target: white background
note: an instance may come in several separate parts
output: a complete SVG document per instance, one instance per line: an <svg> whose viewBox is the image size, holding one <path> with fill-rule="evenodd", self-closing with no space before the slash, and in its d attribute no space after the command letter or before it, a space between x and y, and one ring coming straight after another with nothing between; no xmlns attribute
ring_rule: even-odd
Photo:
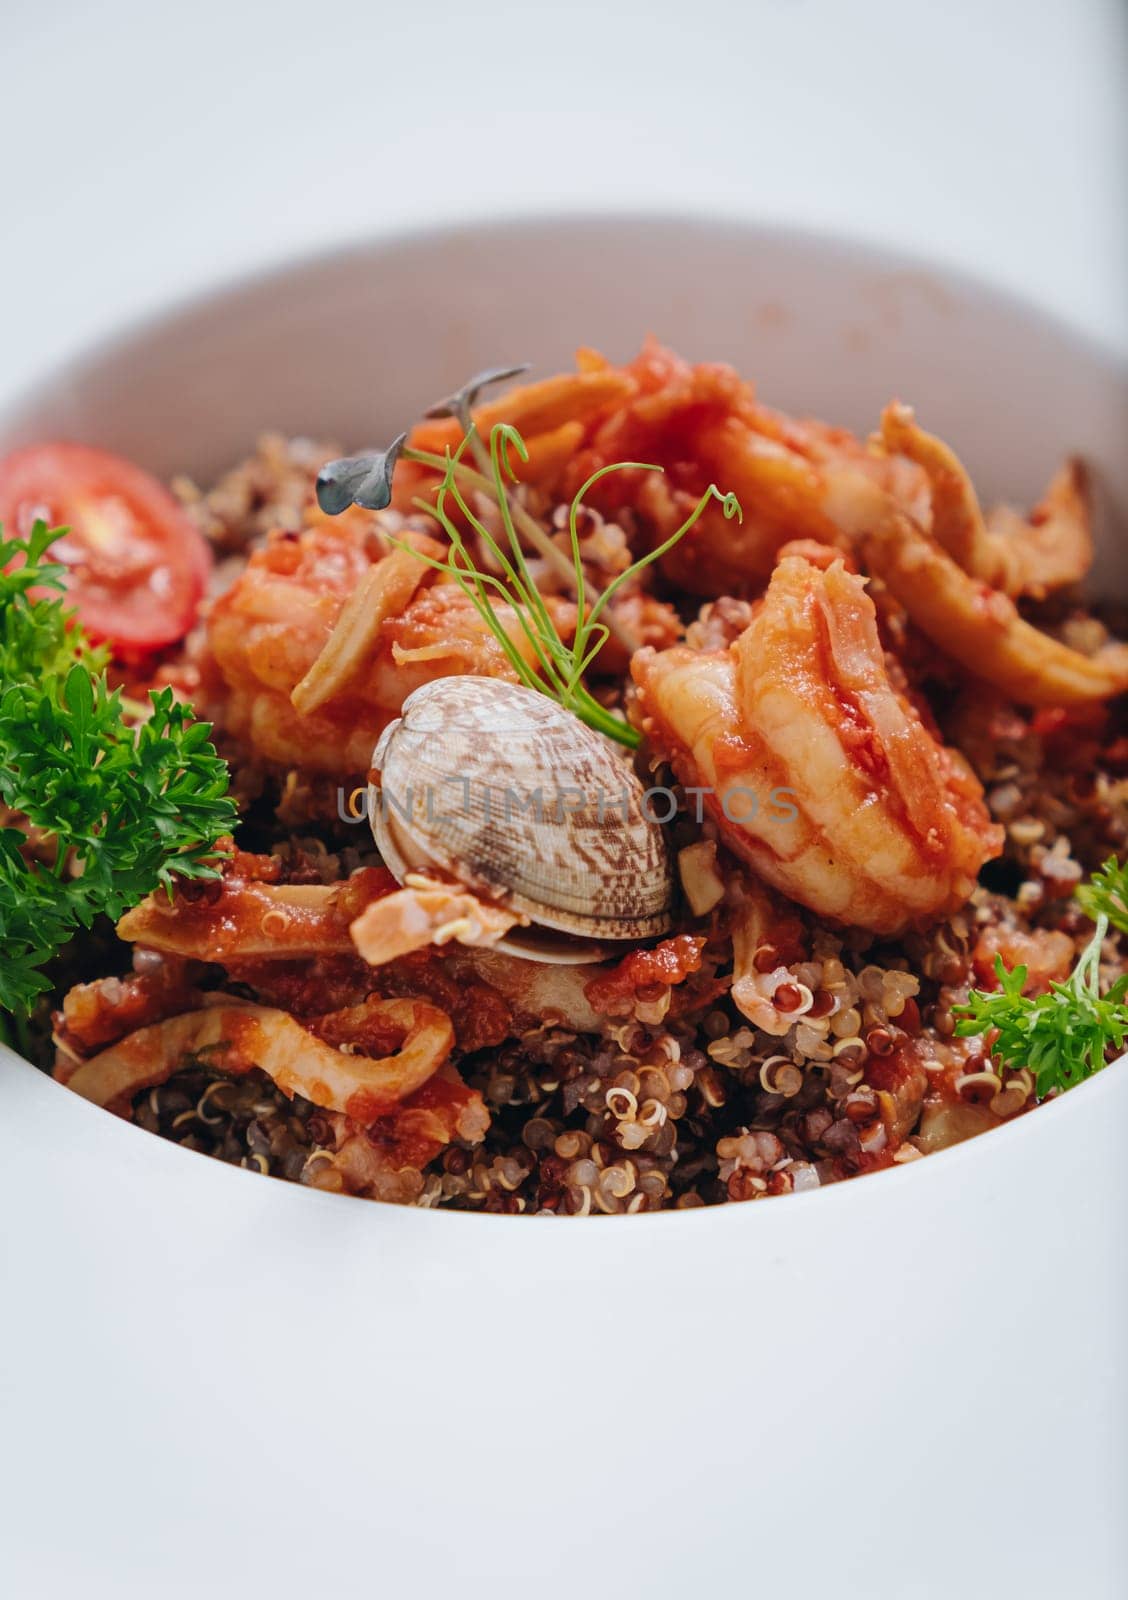
<svg viewBox="0 0 1128 1600"><path fill-rule="evenodd" d="M1068 1594L1103 1600L1124 1592L1124 1091L1114 1074L998 1136L989 1163L968 1146L906 1171L768 1208L552 1232L336 1202L204 1164L97 1113L31 1072L4 1062L0 1175L0 1589L17 1600L412 1595L773 1593L827 1592L938 1599ZM111 326L238 270L405 222L559 207L688 207L823 227L908 248L1014 287L1128 352L1124 96L1128 10L1116 0L786 0L510 7L433 0L410 11L336 0L260 5L0 1L0 398Z"/></svg>
<svg viewBox="0 0 1128 1600"><path fill-rule="evenodd" d="M1120 0L654 0L627 5L585 0L549 5L434 0L392 7L377 0L196 0L175 6L144 0L3 0L0 4L0 186L6 239L0 257L0 397L104 329L177 295L258 263L408 221L566 206L680 206L810 224L902 246L992 276L1128 349L1128 238L1123 222L1128 153L1124 87L1128 54L1128 7Z"/></svg>

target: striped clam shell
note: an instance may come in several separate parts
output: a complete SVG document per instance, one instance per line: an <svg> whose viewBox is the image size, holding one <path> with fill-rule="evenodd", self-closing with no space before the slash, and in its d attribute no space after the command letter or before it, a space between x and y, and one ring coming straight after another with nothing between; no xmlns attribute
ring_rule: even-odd
<svg viewBox="0 0 1128 1600"><path fill-rule="evenodd" d="M413 692L405 701L401 717L384 731L374 753L369 812L376 841L387 865L401 881L407 872L439 868L472 889L528 917L541 927L592 940L642 939L668 931L673 890L672 867L663 825L643 814L644 791L630 764L617 754L612 744L544 694L496 679L458 676L437 679Z"/></svg>

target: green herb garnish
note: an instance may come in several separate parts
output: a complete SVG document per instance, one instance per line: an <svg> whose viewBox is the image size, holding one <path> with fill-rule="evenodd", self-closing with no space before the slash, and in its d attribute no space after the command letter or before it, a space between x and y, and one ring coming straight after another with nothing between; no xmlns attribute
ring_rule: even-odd
<svg viewBox="0 0 1128 1600"><path fill-rule="evenodd" d="M338 515L353 504L372 510L383 510L390 504L394 469L407 435L401 433L385 451L368 452L360 456L341 459L327 464L319 473L317 483L317 497L322 510L331 515Z"/></svg>
<svg viewBox="0 0 1128 1600"><path fill-rule="evenodd" d="M483 390L496 384L522 376L530 370L531 363L521 363L510 366L484 369L474 375L456 391L428 408L424 413L426 419L454 418L461 421L465 434L471 430L471 408L475 405Z"/></svg>
<svg viewBox="0 0 1128 1600"><path fill-rule="evenodd" d="M433 558L390 536L389 542L451 578L476 608L522 683L551 697L592 728L633 749L641 742L637 731L597 701L582 680L615 629L609 604L623 586L668 552L696 525L711 500L719 501L726 519L743 517L737 497L710 485L681 526L666 540L619 575L602 591L594 591L584 575L577 517L587 494L600 479L622 470L661 472L659 465L630 461L604 466L589 477L572 500L568 520L571 560L508 490L518 481L510 452L527 462L529 452L518 430L507 423L493 426L487 446L470 417L469 408L482 387L525 369L515 368L484 372L427 414L458 416L465 430L458 448L441 455L402 446L402 437L386 451L375 451L329 463L318 476L317 493L322 510L335 515L352 503L381 507L390 503L392 474L398 458L422 464L441 474L434 501L417 497L412 504L438 521L450 545L445 559ZM574 639L569 645L561 636L529 569L525 546L531 546L569 583L579 611ZM498 507L505 539L496 539L467 501L469 491L485 495ZM513 609L536 664L531 666L514 643L497 609L499 602ZM466 545L464 527L474 533L501 573L484 571ZM365 498L349 492L357 484ZM469 451L478 466L463 459Z"/></svg>
<svg viewBox="0 0 1128 1600"><path fill-rule="evenodd" d="M1015 1069L1027 1068L1033 1075L1039 1097L1053 1090L1065 1090L1103 1068L1110 1050L1121 1051L1128 1033L1128 976L1122 976L1102 995L1099 988L1099 970L1102 944L1110 926L1105 914L1097 914L1095 932L1066 984L1051 983L1049 993L1031 997L1023 994L1029 970L1022 964L1009 971L998 954L994 964L1001 988L997 992L971 991L966 1005L953 1009L961 1019L955 1032L962 1037L991 1033L990 1054L1005 1067Z"/></svg>
<svg viewBox="0 0 1128 1600"><path fill-rule="evenodd" d="M562 639L530 572L506 485L517 481L508 453L511 448L525 461L529 455L519 431L504 423L490 429L489 460L492 486L509 548L505 549L470 508L459 484L461 455L475 435L468 432L458 449L443 460L443 474L434 503L420 498L412 503L436 517L447 536L450 549L444 561L413 551L419 560L450 576L474 605L498 642L522 683L551 697L589 726L632 749L642 741L638 731L595 700L582 679L611 634L602 618L615 593L634 576L670 550L691 530L712 498L721 502L726 516L740 515L739 502L710 485L682 526L662 544L618 575L593 601L587 593L578 533L578 514L587 492L603 477L620 470L662 471L649 463L625 462L603 467L589 477L569 505L569 521L573 578L578 610L576 632L570 645ZM481 570L468 550L460 527L447 510L448 498L499 566L505 578ZM511 606L535 658L537 667L530 666L514 643L495 607L495 599ZM399 540L389 540L400 548L412 548Z"/></svg>
<svg viewBox="0 0 1128 1600"><path fill-rule="evenodd" d="M1109 858L1087 884L1078 889L1076 897L1086 915L1095 921L1102 915L1119 931L1128 933L1128 863L1122 864L1114 856Z"/></svg>
<svg viewBox="0 0 1128 1600"><path fill-rule="evenodd" d="M88 929L99 913L116 918L161 884L171 892L173 878L217 877L210 856L216 842L237 820L225 766L209 741L210 725L193 721L191 708L174 702L172 689L151 692L146 721L131 726L119 690L109 690L105 674L106 651L93 649L61 598L63 569L45 559L49 547L63 532L39 522L27 540L0 538L0 804L23 825L0 827L0 1008L20 1013L51 986L40 969L78 929Z"/></svg>

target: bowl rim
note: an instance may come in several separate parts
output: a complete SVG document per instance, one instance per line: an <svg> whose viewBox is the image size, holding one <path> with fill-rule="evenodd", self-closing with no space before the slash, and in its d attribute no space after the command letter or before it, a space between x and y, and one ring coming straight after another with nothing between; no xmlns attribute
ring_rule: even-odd
<svg viewBox="0 0 1128 1600"><path fill-rule="evenodd" d="M1014 313L1037 322L1044 331L1065 339L1106 370L1128 380L1128 356L1056 310L998 280L909 249L845 236L830 228L735 217L678 207L629 210L573 209L501 212L484 219L419 224L352 236L248 268L223 273L82 343L72 355L57 359L42 376L6 395L0 390L0 435L19 413L48 398L63 378L77 378L112 355L122 358L160 332L212 309L236 306L239 301L291 279L360 260L478 238L502 240L508 235L551 233L563 228L671 232L693 231L748 242L758 238L790 244L845 263L929 282L986 304L987 309Z"/></svg>
<svg viewBox="0 0 1128 1600"><path fill-rule="evenodd" d="M0 406L0 437L24 411L46 404L61 383L83 376L111 357L126 360L153 337L211 311L229 309L279 284L367 258L377 259L477 238L500 242L510 235L549 235L561 229L610 229L662 233L691 231L744 244L760 239L793 244L813 254L886 274L913 277L964 298L977 300L989 315L1002 312L1029 320L1044 332L1071 343L1086 360L1128 382L1128 356L1057 311L993 278L880 240L850 238L832 229L676 207L634 210L589 208L504 211L479 220L462 218L359 234L217 276L82 343L73 355L57 359L45 374L5 395ZM1013 1139L1032 1114L1063 1119L1115 1090L1114 1068L1128 1071L1128 1052L1069 1091L982 1134L922 1157L862 1175L864 1193L879 1178L889 1187L923 1164L929 1172L940 1159L939 1179L986 1142L988 1154L1000 1138ZM367 1200L377 1219L406 1210L461 1222L509 1227L527 1220L524 1216L438 1209ZM631 1214L631 1226L671 1226L671 1217L713 1217L763 1208L729 1203ZM125 1129L150 1140L152 1159L193 1157L241 1178L261 1177L158 1137L110 1114ZM64 1086L0 1039L0 1068L25 1068L61 1093L70 1094ZM853 1193L855 1178L785 1196L789 1209L828 1193ZM277 1179L277 1186L323 1202L355 1204L359 1197L327 1193ZM86 1111L104 1120L105 1109L86 1102Z"/></svg>
<svg viewBox="0 0 1128 1600"><path fill-rule="evenodd" d="M1004 1138L1012 1144L1034 1116L1037 1128L1048 1129L1047 1117L1056 1117L1055 1127L1064 1128L1066 1117L1096 1110L1097 1096L1118 1093L1120 1075L1128 1073L1128 1052L1070 1090L991 1129L924 1156L808 1190L769 1198L771 1206L727 1203L633 1213L592 1214L555 1219L570 1223L616 1222L634 1227L661 1225L662 1219L709 1217L766 1210L775 1215L775 1201L785 1202L788 1216L801 1203L806 1209L826 1195L852 1195L860 1186L859 1204L878 1180L892 1193L894 1182L941 1182L969 1160L982 1160ZM154 1134L79 1096L8 1046L0 1042L0 1070L23 1069L43 1081L49 1094L68 1095L76 1115L92 1117L91 1129L119 1129L123 1137L147 1139L152 1161L187 1159L200 1163L200 1175L209 1169L237 1180L259 1181L264 1175L233 1165ZM538 1216L442 1209L321 1191L267 1173L280 1193L305 1196L308 1203L372 1207L377 1218L406 1211L430 1218L459 1219L458 1225L509 1227L531 1223Z"/></svg>

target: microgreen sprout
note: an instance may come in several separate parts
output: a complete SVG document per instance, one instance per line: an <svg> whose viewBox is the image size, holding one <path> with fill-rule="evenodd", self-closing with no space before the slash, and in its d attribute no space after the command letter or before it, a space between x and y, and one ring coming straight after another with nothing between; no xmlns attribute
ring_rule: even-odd
<svg viewBox="0 0 1128 1600"><path fill-rule="evenodd" d="M316 489L319 505L327 515L338 515L353 504L372 510L385 510L391 501L394 468L406 438L404 433L398 436L386 450L367 452L329 462L318 474Z"/></svg>
<svg viewBox="0 0 1128 1600"><path fill-rule="evenodd" d="M383 509L390 503L393 473L405 436L401 435L387 451L371 451L327 463L317 477L317 497L322 510L336 516L354 502L368 509ZM463 459L463 450L459 450L457 469L464 487L489 496L499 492L508 497L508 486L494 483L489 452L472 417L472 407L486 387L518 377L530 369L528 363L479 371L454 393L429 408L423 415L435 419L454 418L461 427L472 462ZM514 498L511 511L525 541L536 550L566 584L572 580L572 563L535 519ZM447 455L408 449L406 458L442 474L446 469ZM607 627L625 649L632 653L639 643L618 619L609 615ZM589 582L588 597L593 604L600 596ZM362 493L353 492L356 485L362 485Z"/></svg>
<svg viewBox="0 0 1128 1600"><path fill-rule="evenodd" d="M710 503L717 500L726 519L743 516L738 499L710 484L677 531L622 572L602 591L592 589L584 571L578 519L587 494L604 478L621 471L661 472L661 466L631 460L603 466L591 474L571 501L568 517L570 558L509 491L519 481L515 461L528 462L529 452L520 432L510 424L496 423L485 442L468 414L480 387L525 370L517 367L480 374L432 413L458 416L465 430L458 447L441 455L396 444L389 450L329 464L318 478L317 494L322 510L334 515L349 503L367 504L355 495L346 500L354 462L390 463L387 482L390 500L391 471L397 458L428 466L440 476L433 498L415 497L412 505L437 520L448 540L445 558L430 557L392 536L389 542L452 579L475 607L522 684L551 696L591 727L633 749L641 742L638 732L593 696L583 680L615 629L611 602L624 586L667 553L695 526ZM525 545L531 545L572 588L578 608L573 641L565 642L530 570ZM470 502L470 494L486 495L499 512L503 536L495 537ZM468 548L465 529L477 538L496 570L485 571ZM527 648L522 651L498 606L511 611ZM468 452L475 457L481 470L464 460Z"/></svg>
<svg viewBox="0 0 1128 1600"><path fill-rule="evenodd" d="M469 432L471 410L485 388L521 376L531 369L529 362L511 366L486 369L474 375L460 389L427 409L423 415L429 419L455 418L462 423L464 432Z"/></svg>

